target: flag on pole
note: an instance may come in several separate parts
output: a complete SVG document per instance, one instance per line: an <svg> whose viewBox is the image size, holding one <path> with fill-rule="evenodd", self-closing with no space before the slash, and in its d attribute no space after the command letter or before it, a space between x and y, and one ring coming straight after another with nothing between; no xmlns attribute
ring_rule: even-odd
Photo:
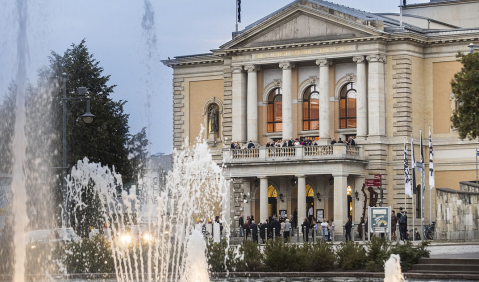
<svg viewBox="0 0 479 282"><path fill-rule="evenodd" d="M423 165L424 163L423 147L422 132L421 130L420 137L420 161Z"/></svg>
<svg viewBox="0 0 479 282"><path fill-rule="evenodd" d="M434 175L433 164L433 150L431 133L430 126L429 127L429 185L431 190L435 185Z"/></svg>
<svg viewBox="0 0 479 282"><path fill-rule="evenodd" d="M411 133L411 151L412 157L411 155L412 161L412 178L413 194L416 194L416 178L415 169L416 165L415 160L414 146L413 137Z"/></svg>
<svg viewBox="0 0 479 282"><path fill-rule="evenodd" d="M410 197L412 197L411 181L410 177L407 152L406 140L404 140L404 167L405 185L405 194Z"/></svg>
<svg viewBox="0 0 479 282"><path fill-rule="evenodd" d="M237 0L236 3L237 1L237 22L240 23L241 23L241 0Z"/></svg>

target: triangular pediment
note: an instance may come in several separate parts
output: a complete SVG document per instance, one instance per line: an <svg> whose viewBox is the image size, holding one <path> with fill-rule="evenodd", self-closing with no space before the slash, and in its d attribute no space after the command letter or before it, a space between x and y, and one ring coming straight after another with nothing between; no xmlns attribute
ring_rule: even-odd
<svg viewBox="0 0 479 282"><path fill-rule="evenodd" d="M382 35L382 26L377 27L377 21L358 18L343 12L339 13L326 7L322 7L316 4L308 6L297 2L296 4L269 16L250 27L246 29L234 39L220 47L222 49L255 47L262 46L269 46L309 42L324 41L363 37Z"/></svg>

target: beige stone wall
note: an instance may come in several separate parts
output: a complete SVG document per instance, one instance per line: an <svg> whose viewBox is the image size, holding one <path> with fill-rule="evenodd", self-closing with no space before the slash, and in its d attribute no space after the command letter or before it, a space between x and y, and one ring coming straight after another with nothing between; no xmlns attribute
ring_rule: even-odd
<svg viewBox="0 0 479 282"><path fill-rule="evenodd" d="M189 127L190 145L196 142L196 138L200 133L202 124L204 127L204 120L203 109L205 104L211 97L215 97L223 101L223 80L219 79L214 80L194 81L189 81L189 94L190 98L189 109Z"/></svg>
<svg viewBox="0 0 479 282"><path fill-rule="evenodd" d="M479 11L479 1L475 0L470 0L466 1L449 1L446 3L440 2L433 5L429 4L405 7L404 14L416 15L428 17L446 23L465 28L470 27L475 27L479 26L477 18Z"/></svg>
<svg viewBox="0 0 479 282"><path fill-rule="evenodd" d="M476 170L450 170L448 171L437 171L435 174L435 181L436 187L441 188L450 188L455 190L459 190L460 186L459 181L473 181L476 177Z"/></svg>
<svg viewBox="0 0 479 282"><path fill-rule="evenodd" d="M433 133L450 133L451 129L451 124L450 118L452 114L451 101L450 97L452 92L451 81L455 73L461 70L462 65L460 62L455 61L451 62L434 62L432 71L433 79Z"/></svg>

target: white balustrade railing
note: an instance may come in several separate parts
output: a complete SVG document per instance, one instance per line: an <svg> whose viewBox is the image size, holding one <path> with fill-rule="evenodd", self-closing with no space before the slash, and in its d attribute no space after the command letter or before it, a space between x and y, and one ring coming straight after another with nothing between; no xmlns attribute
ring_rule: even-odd
<svg viewBox="0 0 479 282"><path fill-rule="evenodd" d="M253 148L249 149L236 149L232 150L232 159L252 159L259 158L259 149Z"/></svg>
<svg viewBox="0 0 479 282"><path fill-rule="evenodd" d="M268 150L268 158L288 157L295 157L296 152L296 148L294 147L269 147Z"/></svg>
<svg viewBox="0 0 479 282"><path fill-rule="evenodd" d="M360 148L356 146L347 146L346 149L346 155L359 157L360 155Z"/></svg>
<svg viewBox="0 0 479 282"><path fill-rule="evenodd" d="M303 147L303 153L305 157L318 156L320 156L333 155L334 151L333 150L333 146L329 145L325 146L307 146Z"/></svg>

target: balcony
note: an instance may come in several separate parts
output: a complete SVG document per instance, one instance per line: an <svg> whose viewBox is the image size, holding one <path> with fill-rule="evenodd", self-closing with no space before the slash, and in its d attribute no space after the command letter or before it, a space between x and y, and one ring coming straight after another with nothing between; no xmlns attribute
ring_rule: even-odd
<svg viewBox="0 0 479 282"><path fill-rule="evenodd" d="M336 145L318 146L305 146L283 147L264 147L253 149L223 149L223 159L225 163L234 164L254 163L277 162L293 162L316 161L364 161L363 150L362 146L348 146L345 144L334 144Z"/></svg>

